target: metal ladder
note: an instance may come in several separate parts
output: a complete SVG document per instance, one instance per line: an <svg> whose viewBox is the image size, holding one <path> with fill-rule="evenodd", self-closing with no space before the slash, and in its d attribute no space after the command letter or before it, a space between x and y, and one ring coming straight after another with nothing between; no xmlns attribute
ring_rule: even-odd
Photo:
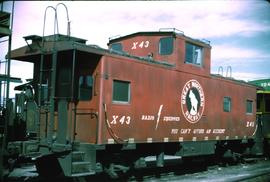
<svg viewBox="0 0 270 182"><path fill-rule="evenodd" d="M47 132L45 133L48 133L48 140L50 144L52 141L54 122L54 115L55 105L54 101L55 97L55 88L56 78L57 58L57 50L55 46L55 43L57 39L56 34L56 30L58 35L59 33L58 21L57 16L57 8L59 5L63 5L65 7L67 15L67 35L70 36L70 22L67 8L64 3L59 3L55 6L57 7L48 6L45 11L44 18L43 30L41 52L40 64L39 77L39 86L38 91L39 89L39 95L38 102L40 113L39 111L40 114L42 109L41 102L41 93L44 92L43 88L42 88L44 73L47 72L49 76L48 77L47 86L46 90L48 95L49 100L50 101L45 104L45 107L48 107L50 115L49 116L49 127ZM54 12L54 40L54 44L51 67L48 69L44 69L44 64L45 54L46 54L44 50L44 41L46 22L47 9L52 9ZM41 114L39 118L41 119ZM48 122L45 123L48 124Z"/></svg>
<svg viewBox="0 0 270 182"><path fill-rule="evenodd" d="M39 77L39 101L40 115L42 108L41 103L42 98L41 97L41 92L44 91L42 87L45 72L49 74L47 82L48 88L47 86L46 90L48 94L49 101L45 106L49 108L49 112L44 114L49 114L48 118L49 122L48 135L48 143L52 142L53 129L54 123L55 98L55 87L56 79L57 57L57 50L54 44L54 51L52 55L52 65L48 68L44 68L44 63L46 54L44 51L44 43L45 45L44 38L46 18L46 13L49 8L53 9L55 14L54 31L54 43L56 40L56 31L59 32L57 16L57 9L58 5L62 5L66 8L68 25L67 26L67 35L70 36L70 24L67 7L62 3L60 3L55 6L57 7L48 6L45 11L44 19L43 32L42 40L40 64ZM91 163L87 159L86 152L79 150L80 144L75 142L72 147L72 151L66 156L58 159L63 170L66 176L75 177L85 176L90 175L95 173L90 169Z"/></svg>

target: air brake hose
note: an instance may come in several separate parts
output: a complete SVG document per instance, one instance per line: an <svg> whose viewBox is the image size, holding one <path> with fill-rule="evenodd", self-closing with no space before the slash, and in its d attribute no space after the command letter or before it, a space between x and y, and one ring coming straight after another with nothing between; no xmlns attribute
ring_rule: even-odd
<svg viewBox="0 0 270 182"><path fill-rule="evenodd" d="M116 141L117 144L124 143L128 142L124 140L117 136L113 130L112 129L109 122L107 115L107 108L105 103L103 103L104 112L106 127L107 125L107 129L112 138Z"/></svg>

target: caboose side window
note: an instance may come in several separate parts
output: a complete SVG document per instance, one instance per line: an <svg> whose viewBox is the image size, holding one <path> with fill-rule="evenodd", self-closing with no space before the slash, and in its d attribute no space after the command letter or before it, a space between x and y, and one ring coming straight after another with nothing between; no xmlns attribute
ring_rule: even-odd
<svg viewBox="0 0 270 182"><path fill-rule="evenodd" d="M93 77L89 75L82 75L81 77L80 75L79 82L79 100L91 100L92 96L93 81Z"/></svg>
<svg viewBox="0 0 270 182"><path fill-rule="evenodd" d="M128 103L129 103L130 99L130 82L117 80L113 80L113 102Z"/></svg>
<svg viewBox="0 0 270 182"><path fill-rule="evenodd" d="M172 54L173 50L173 37L163 37L165 38L161 38L159 42L159 54L162 55L168 55Z"/></svg>
<svg viewBox="0 0 270 182"><path fill-rule="evenodd" d="M123 51L122 44L120 43L114 43L111 45L111 49L117 51Z"/></svg>
<svg viewBox="0 0 270 182"><path fill-rule="evenodd" d="M248 114L252 114L253 112L253 101L251 100L247 100L246 103L246 113Z"/></svg>
<svg viewBox="0 0 270 182"><path fill-rule="evenodd" d="M229 97L224 97L223 102L223 108L224 112L231 112L231 98Z"/></svg>
<svg viewBox="0 0 270 182"><path fill-rule="evenodd" d="M197 65L199 66L202 65L202 58L203 48L199 46L195 45L191 43L186 42L185 51L185 63Z"/></svg>

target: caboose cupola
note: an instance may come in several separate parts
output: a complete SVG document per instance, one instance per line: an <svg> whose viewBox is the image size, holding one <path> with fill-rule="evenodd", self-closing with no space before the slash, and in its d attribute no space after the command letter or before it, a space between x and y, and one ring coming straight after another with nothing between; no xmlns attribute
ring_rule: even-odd
<svg viewBox="0 0 270 182"><path fill-rule="evenodd" d="M168 31L146 32L139 32L128 35L121 37L110 39L108 44L109 48L113 50L127 53L131 55L143 57L149 57L156 61L160 61L167 62L176 66L176 69L183 71L189 70L190 73L195 73L200 75L209 76L210 74L210 53L211 47L209 42L203 41L185 36L183 32L175 29L169 30Z"/></svg>

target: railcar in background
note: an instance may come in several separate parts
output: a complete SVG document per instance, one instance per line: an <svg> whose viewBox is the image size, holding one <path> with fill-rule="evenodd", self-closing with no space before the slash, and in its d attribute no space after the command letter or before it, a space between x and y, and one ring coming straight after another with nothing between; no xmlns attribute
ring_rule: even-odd
<svg viewBox="0 0 270 182"><path fill-rule="evenodd" d="M262 136L260 137L264 138L264 150L267 155L269 155L270 153L270 108L270 79L261 79L259 80L255 80L248 82L250 83L259 86L257 87L261 87L261 89L257 91L257 115L258 125L260 132Z"/></svg>

